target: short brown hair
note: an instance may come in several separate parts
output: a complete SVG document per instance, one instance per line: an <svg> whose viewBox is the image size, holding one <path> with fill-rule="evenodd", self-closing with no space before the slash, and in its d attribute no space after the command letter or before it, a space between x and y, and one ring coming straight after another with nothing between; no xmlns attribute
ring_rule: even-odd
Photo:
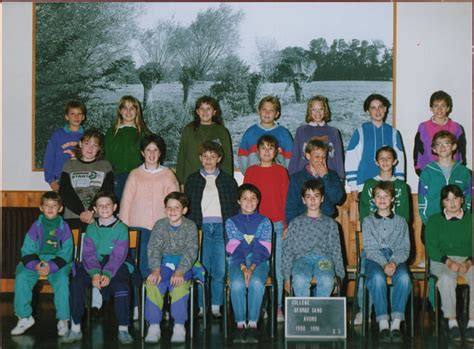
<svg viewBox="0 0 474 349"><path fill-rule="evenodd" d="M81 143L92 138L96 138L99 148L99 149L96 156L96 160L99 160L103 158L104 149L104 138L102 134L98 129L94 128L88 128L84 133L80 139L79 143L78 144L74 150L75 156L79 159L83 158L82 157L82 152L80 147L80 143Z"/></svg>
<svg viewBox="0 0 474 349"><path fill-rule="evenodd" d="M430 108L432 108L435 101L439 101L441 100L445 102L448 108L447 116L451 113L453 105L452 99L450 95L444 91L440 90L436 91L431 95L429 104Z"/></svg>
<svg viewBox="0 0 474 349"><path fill-rule="evenodd" d="M80 101L76 101L72 100L74 101L68 101L65 106L65 115L67 115L69 113L70 109L76 108L80 109L82 113L84 116L84 121L85 121L87 114L87 109L84 103Z"/></svg>
<svg viewBox="0 0 474 349"><path fill-rule="evenodd" d="M223 150L221 145L216 142L207 140L199 146L199 155L201 156L206 152L212 152L218 155L218 157L222 159L224 155Z"/></svg>
<svg viewBox="0 0 474 349"><path fill-rule="evenodd" d="M179 201L183 207L184 208L188 207L189 203L189 200L186 194L176 191L172 192L170 192L164 199L164 205L166 206L168 201L173 199Z"/></svg>
<svg viewBox="0 0 474 349"><path fill-rule="evenodd" d="M390 181L380 181L373 187L372 192L372 198L375 198L376 194L376 193L378 190L383 191L389 194L390 194L391 198L395 198L395 189L392 182Z"/></svg>
<svg viewBox="0 0 474 349"><path fill-rule="evenodd" d="M436 147L436 143L439 139L444 138L448 138L452 145L453 143L453 145L457 144L457 137L448 131L444 130L437 132L433 137L431 145L432 149Z"/></svg>
<svg viewBox="0 0 474 349"><path fill-rule="evenodd" d="M48 191L44 193L43 193L40 199L40 206L41 206L46 202L44 201L51 200L56 201L58 205L62 207L63 206L63 202L61 197L57 192L53 191Z"/></svg>
<svg viewBox="0 0 474 349"><path fill-rule="evenodd" d="M328 151L328 147L327 143L319 139L311 139L306 145L305 149L305 153L310 153L316 148L324 150L327 155Z"/></svg>

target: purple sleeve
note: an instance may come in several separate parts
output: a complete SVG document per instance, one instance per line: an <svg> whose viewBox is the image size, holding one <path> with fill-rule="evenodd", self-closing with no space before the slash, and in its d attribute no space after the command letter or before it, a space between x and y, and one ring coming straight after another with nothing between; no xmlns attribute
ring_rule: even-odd
<svg viewBox="0 0 474 349"><path fill-rule="evenodd" d="M256 264L257 266L268 259L271 253L271 247L272 227L271 223L268 219L264 219L260 225L258 229L260 230L259 238L254 241L252 245L252 253L253 251L252 259L252 263Z"/></svg>
<svg viewBox="0 0 474 349"><path fill-rule="evenodd" d="M83 264L86 271L91 275L100 273L101 267L96 255L96 251L94 243L91 238L86 236L84 239L82 255L83 259Z"/></svg>
<svg viewBox="0 0 474 349"><path fill-rule="evenodd" d="M127 257L129 244L128 240L116 240L112 242L114 246L110 255L109 261L107 262L102 271L102 274L107 276L110 278L114 277L116 273L125 261Z"/></svg>

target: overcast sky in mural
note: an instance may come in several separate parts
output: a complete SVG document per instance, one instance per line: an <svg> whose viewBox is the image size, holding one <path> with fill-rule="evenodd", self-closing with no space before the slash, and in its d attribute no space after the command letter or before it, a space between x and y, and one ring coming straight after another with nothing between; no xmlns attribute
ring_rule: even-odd
<svg viewBox="0 0 474 349"><path fill-rule="evenodd" d="M278 48L282 48L290 46L299 46L307 49L311 40L318 37L324 37L330 46L333 39L344 39L348 41L354 39L371 41L375 39L383 41L386 47L393 47L393 28L385 22L388 18L392 18L393 5L388 3L238 3L226 3L236 9L241 9L245 15L240 26L241 43L238 53L254 70L258 70L256 61L257 53L255 38L271 39L276 41ZM218 5L218 3L148 3L143 5L143 15L138 21L142 28L150 28L160 19L178 18L178 22L183 25L189 25L195 19L198 12Z"/></svg>

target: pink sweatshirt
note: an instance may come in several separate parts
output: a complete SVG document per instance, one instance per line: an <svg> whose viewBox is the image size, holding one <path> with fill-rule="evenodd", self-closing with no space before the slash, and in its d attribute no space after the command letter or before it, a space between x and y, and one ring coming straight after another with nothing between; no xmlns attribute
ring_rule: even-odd
<svg viewBox="0 0 474 349"><path fill-rule="evenodd" d="M165 167L160 167L160 171L150 172L144 169L143 165L131 171L128 177L121 200L119 218L130 227L142 227L151 230L157 220L165 217L164 197L171 192L179 190L178 182L173 171Z"/></svg>

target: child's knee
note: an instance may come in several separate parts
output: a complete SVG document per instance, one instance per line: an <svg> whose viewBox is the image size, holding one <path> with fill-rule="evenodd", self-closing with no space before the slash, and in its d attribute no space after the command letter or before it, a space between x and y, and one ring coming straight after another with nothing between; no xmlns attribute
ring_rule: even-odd
<svg viewBox="0 0 474 349"><path fill-rule="evenodd" d="M246 288L245 284L242 280L238 280L238 279L236 280L231 280L230 286L231 290L231 291L236 292L245 292Z"/></svg>

